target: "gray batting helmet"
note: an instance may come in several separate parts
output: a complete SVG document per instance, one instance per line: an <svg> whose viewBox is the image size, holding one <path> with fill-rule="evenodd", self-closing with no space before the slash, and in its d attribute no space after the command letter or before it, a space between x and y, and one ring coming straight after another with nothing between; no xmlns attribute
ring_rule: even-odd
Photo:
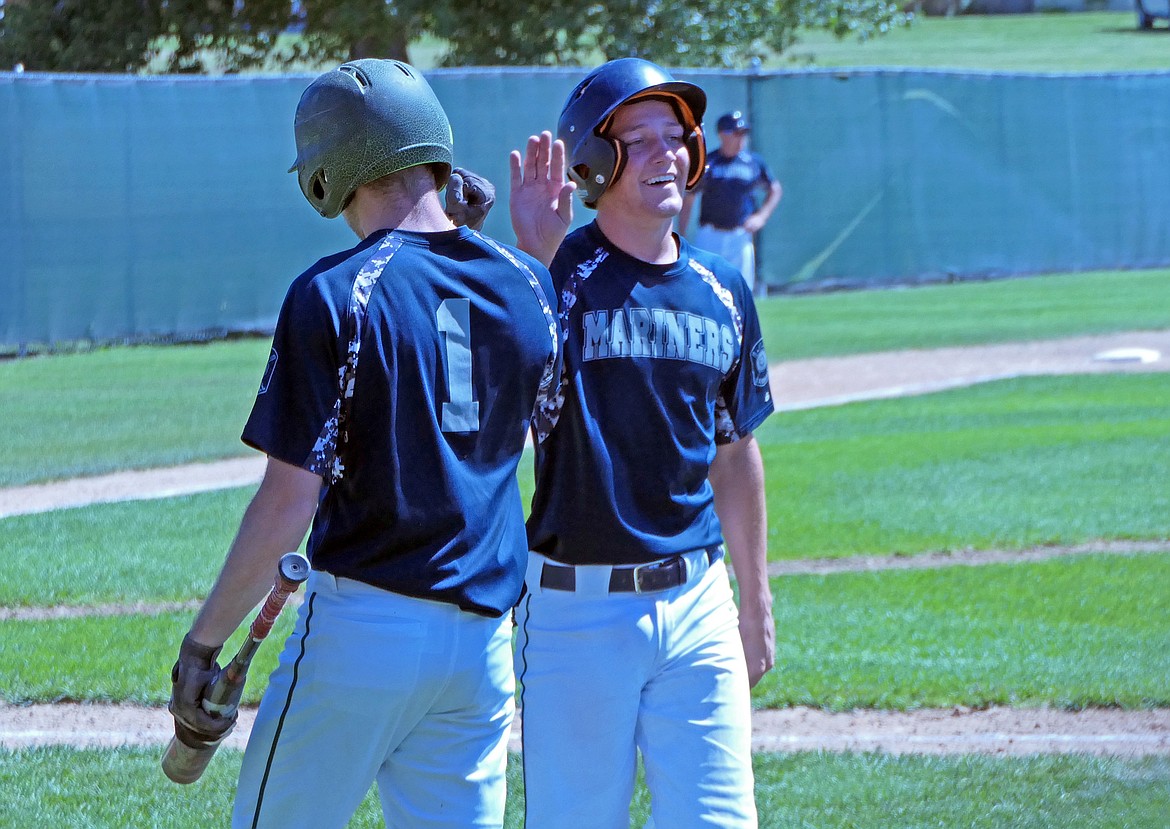
<svg viewBox="0 0 1170 829"><path fill-rule="evenodd" d="M428 83L415 68L395 60L363 59L348 62L316 78L302 94L295 114L294 129L298 157L288 172L296 171L302 192L313 207L326 218L334 218L342 212L355 190L361 185L412 166L437 164L440 188L448 178L452 164L453 138L449 120Z"/></svg>
<svg viewBox="0 0 1170 829"><path fill-rule="evenodd" d="M577 183L587 207L592 207L610 184L620 176L626 160L624 150L618 142L606 134L616 110L624 104L649 98L665 99L674 107L685 130L690 162L686 187L691 188L699 181L706 167L706 150L701 124L706 107L706 95L699 86L674 79L666 70L651 62L635 58L623 58L608 62L590 73L570 94L562 110L558 125L558 137L565 143L570 177Z"/></svg>

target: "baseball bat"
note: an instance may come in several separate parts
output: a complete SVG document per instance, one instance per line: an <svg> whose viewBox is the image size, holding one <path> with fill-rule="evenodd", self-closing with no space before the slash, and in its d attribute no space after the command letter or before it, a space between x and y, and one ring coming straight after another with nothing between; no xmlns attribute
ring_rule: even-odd
<svg viewBox="0 0 1170 829"><path fill-rule="evenodd" d="M249 667L260 643L267 637L287 599L309 575L310 565L307 559L299 553L291 552L281 557L273 586L251 625L248 635L235 655L217 674L209 685L201 706L209 713L230 717L236 712L245 684ZM170 741L161 761L164 774L175 783L190 784L199 779L219 747L219 742L209 745L190 746L176 735Z"/></svg>

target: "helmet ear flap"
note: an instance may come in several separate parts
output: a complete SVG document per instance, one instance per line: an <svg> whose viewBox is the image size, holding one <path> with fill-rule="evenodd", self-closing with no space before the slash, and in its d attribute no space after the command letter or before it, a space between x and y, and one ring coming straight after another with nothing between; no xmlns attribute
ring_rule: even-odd
<svg viewBox="0 0 1170 829"><path fill-rule="evenodd" d="M686 186L687 191L693 189L698 183L707 170L707 155L705 137L701 125L697 124L686 142L690 158L690 166Z"/></svg>

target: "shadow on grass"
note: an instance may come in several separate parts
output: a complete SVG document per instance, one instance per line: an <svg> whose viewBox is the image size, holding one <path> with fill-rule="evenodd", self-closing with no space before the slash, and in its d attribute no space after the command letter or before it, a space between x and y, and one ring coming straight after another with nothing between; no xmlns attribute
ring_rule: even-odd
<svg viewBox="0 0 1170 829"><path fill-rule="evenodd" d="M1143 29L1138 27L1136 23L1132 26L1126 27L1102 27L1096 31L1100 34L1114 34L1148 36L1166 36L1170 35L1170 21L1164 21L1158 20L1151 29Z"/></svg>

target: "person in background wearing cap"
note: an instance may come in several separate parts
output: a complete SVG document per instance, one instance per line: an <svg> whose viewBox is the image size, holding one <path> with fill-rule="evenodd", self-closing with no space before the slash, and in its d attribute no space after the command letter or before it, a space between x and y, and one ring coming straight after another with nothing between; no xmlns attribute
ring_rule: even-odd
<svg viewBox="0 0 1170 829"><path fill-rule="evenodd" d="M717 151L708 156L709 169L696 187L687 194L679 220L679 232L689 237L696 246L722 256L740 271L752 290L756 292L754 235L763 228L782 198L782 185L773 175L762 157L748 149L749 122L741 112L735 111L722 115L716 123L721 143ZM699 227L693 236L686 234L694 202L700 193ZM762 203L757 204L756 191L766 192Z"/></svg>

